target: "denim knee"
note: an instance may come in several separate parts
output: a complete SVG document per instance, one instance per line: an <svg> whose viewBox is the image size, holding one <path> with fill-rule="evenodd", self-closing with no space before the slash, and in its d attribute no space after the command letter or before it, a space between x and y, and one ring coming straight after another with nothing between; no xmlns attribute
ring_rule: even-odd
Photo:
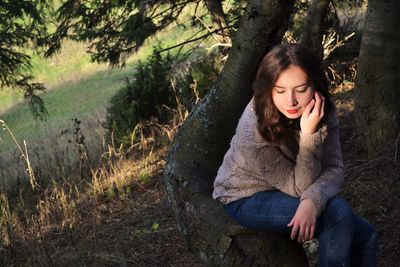
<svg viewBox="0 0 400 267"><path fill-rule="evenodd" d="M351 221L353 216L353 211L349 204L342 198L338 196L336 196L330 199L329 199L326 205L325 212L333 221Z"/></svg>

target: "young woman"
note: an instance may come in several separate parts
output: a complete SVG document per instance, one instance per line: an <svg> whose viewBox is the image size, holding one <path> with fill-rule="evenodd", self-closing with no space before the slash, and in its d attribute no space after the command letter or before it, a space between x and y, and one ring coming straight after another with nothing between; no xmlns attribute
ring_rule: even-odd
<svg viewBox="0 0 400 267"><path fill-rule="evenodd" d="M291 239L303 242L317 237L319 241L319 266L376 266L376 230L367 221L354 213L348 203L337 195L341 189L344 179L343 163L339 138L339 127L334 105L330 99L326 77L322 70L320 60L308 49L298 44L284 44L275 48L264 57L259 66L255 81L253 85L254 95L239 121L237 128L214 183L213 197L223 203L228 214L240 224L255 230L290 234Z"/></svg>

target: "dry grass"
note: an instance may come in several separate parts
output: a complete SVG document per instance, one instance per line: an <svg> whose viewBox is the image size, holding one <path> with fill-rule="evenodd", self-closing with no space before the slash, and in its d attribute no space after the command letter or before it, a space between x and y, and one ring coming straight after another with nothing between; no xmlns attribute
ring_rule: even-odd
<svg viewBox="0 0 400 267"><path fill-rule="evenodd" d="M132 143L130 149L117 148L110 145L101 154L100 166L90 168L90 173L83 177L80 172L71 173L69 177L53 178L45 183L40 175L36 176L38 186L34 187L20 182L18 192L9 197L3 189L0 200L1 209L0 218L1 235L0 262L2 266L24 265L35 266L59 265L64 266L87 265L99 264L103 265L132 266L200 266L188 251L182 238L177 229L173 215L168 206L161 180L168 145L181 120L177 113L170 125L160 125L155 122L138 125L136 131L142 134L140 140ZM75 160L88 167L88 157L81 161L82 151Z"/></svg>
<svg viewBox="0 0 400 267"><path fill-rule="evenodd" d="M33 180L41 184L46 184L51 180L60 181L70 176L79 175L83 176L85 171L89 175L91 166L95 166L106 147L104 139L105 132L102 125L103 120L100 116L92 115L78 125L74 124L74 120L70 120L70 127L62 129L52 128L45 123L41 123L39 132L41 137L37 143L27 143L25 147L21 141L21 149L18 148L19 142L14 139L15 144L13 148L0 154L0 184L6 191L18 191L18 185L14 180L20 180L23 184L28 176L32 181L32 176L39 176ZM80 138L84 136L84 147L76 141L77 137ZM32 174L27 176L27 163L29 163ZM29 162L23 159L29 156ZM80 131L75 131L78 126ZM12 134L12 130L10 130L10 135Z"/></svg>

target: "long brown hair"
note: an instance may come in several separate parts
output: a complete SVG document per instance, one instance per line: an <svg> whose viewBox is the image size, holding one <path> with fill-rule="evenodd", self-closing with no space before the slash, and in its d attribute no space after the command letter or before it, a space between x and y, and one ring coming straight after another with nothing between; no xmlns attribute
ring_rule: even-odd
<svg viewBox="0 0 400 267"><path fill-rule="evenodd" d="M328 82L322 67L322 63L318 56L309 49L299 44L282 44L272 49L261 61L259 65L255 80L253 86L255 105L255 110L258 120L258 130L263 137L268 141L276 143L288 128L296 127L299 128L299 119L295 120L286 119L286 116L279 112L273 103L272 96L272 90L279 75L285 70L294 65L300 67L307 75L309 85L322 94L325 99L325 115L333 109L333 103L331 102L328 87Z"/></svg>

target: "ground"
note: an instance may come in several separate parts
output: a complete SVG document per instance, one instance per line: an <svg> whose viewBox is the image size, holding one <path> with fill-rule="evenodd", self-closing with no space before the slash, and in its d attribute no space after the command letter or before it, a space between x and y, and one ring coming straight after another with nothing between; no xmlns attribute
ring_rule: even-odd
<svg viewBox="0 0 400 267"><path fill-rule="evenodd" d="M133 193L129 199L116 198L99 206L95 215L91 212L87 220L87 224L74 234L75 246L71 241L69 247L69 254L65 254L65 249L61 250L58 256L53 257L57 263L65 262L65 266L71 266L71 260L79 265L80 261L86 265L119 266L201 266L185 246L184 240L178 232L173 215L167 204L165 193L161 182L161 177L154 177L153 182Z"/></svg>

